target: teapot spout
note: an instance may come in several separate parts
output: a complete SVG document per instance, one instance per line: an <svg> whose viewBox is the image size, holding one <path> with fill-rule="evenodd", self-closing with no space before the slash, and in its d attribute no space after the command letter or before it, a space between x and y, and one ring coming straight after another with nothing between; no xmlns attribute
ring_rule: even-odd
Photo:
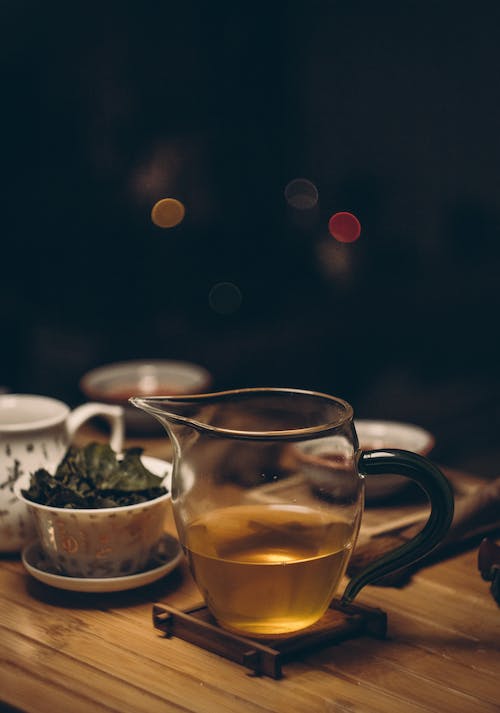
<svg viewBox="0 0 500 713"><path fill-rule="evenodd" d="M207 395L190 395L188 396L169 396L133 397L129 398L129 403L151 415L157 419L169 433L175 424L187 426L192 426L202 410L207 397Z"/></svg>

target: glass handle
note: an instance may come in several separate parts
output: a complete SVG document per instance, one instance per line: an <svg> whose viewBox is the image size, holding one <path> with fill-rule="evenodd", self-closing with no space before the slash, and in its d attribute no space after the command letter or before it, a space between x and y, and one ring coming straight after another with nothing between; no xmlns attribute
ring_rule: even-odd
<svg viewBox="0 0 500 713"><path fill-rule="evenodd" d="M454 509L454 499L450 484L440 470L427 459L412 452L394 449L386 449L361 452L358 467L361 474L375 477L385 473L404 475L416 482L425 491L431 506L431 512L426 524L420 532L408 542L377 559L351 580L346 589L342 599L343 604L350 603L363 587L379 580L387 575L414 563L431 552L447 533L452 521Z"/></svg>

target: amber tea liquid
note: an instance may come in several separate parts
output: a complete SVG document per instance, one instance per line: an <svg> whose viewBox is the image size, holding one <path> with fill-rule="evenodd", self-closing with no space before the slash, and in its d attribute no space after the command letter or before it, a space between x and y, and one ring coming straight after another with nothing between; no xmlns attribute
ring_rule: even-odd
<svg viewBox="0 0 500 713"><path fill-rule="evenodd" d="M218 509L192 522L186 530L186 551L194 578L211 611L221 626L244 633L265 636L288 633L309 626L319 619L327 609L347 565L352 545L353 527L345 522L334 520L329 513L293 505L244 505Z"/></svg>

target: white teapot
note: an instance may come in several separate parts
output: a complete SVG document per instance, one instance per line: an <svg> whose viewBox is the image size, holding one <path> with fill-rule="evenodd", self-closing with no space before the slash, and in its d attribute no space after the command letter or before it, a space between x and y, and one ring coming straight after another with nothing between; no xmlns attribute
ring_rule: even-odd
<svg viewBox="0 0 500 713"><path fill-rule="evenodd" d="M77 429L86 421L95 416L102 416L111 422L110 446L117 452L122 452L124 432L122 407L96 403L83 404L72 411L65 403L50 397L24 394L0 394L0 553L19 551L35 534L30 514L25 505L14 495L14 484L22 474L30 474L42 467L53 473L65 454Z"/></svg>

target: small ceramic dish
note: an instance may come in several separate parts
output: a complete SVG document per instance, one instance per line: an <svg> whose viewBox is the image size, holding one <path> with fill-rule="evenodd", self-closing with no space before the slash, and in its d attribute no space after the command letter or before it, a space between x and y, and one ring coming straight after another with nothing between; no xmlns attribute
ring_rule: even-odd
<svg viewBox="0 0 500 713"><path fill-rule="evenodd" d="M144 434L164 432L161 426L153 417L128 404L128 398L134 396L177 395L203 393L211 387L212 376L205 368L193 363L182 361L154 360L137 360L111 363L94 369L84 374L79 383L82 393L90 400L108 404L119 405L124 408L126 429L128 433Z"/></svg>
<svg viewBox="0 0 500 713"><path fill-rule="evenodd" d="M46 560L38 539L25 547L22 553L23 564L30 575L47 585L69 591L94 593L117 592L141 587L156 581L165 576L176 568L184 556L179 542L172 536L164 534L151 558L142 571L134 574L115 577L95 578L83 578L64 575L54 571L50 563Z"/></svg>
<svg viewBox="0 0 500 713"><path fill-rule="evenodd" d="M22 491L29 488L30 478L29 474L22 475L14 485L14 493L26 506L34 522L39 544L45 560L53 572L67 576L85 578L113 578L127 576L143 571L153 556L163 535L170 493L171 466L167 462L147 457L141 457L145 467L159 476L164 476L162 481L168 492L155 498L138 504L115 507L84 509L56 507L36 503L24 497Z"/></svg>
<svg viewBox="0 0 500 713"><path fill-rule="evenodd" d="M387 448L407 450L426 457L434 446L435 441L432 434L419 426L403 422L356 419L354 424L358 437L360 449L364 451ZM405 489L411 484L411 480L402 476L391 474L385 474L374 477L367 477L365 492L367 501L387 498Z"/></svg>

